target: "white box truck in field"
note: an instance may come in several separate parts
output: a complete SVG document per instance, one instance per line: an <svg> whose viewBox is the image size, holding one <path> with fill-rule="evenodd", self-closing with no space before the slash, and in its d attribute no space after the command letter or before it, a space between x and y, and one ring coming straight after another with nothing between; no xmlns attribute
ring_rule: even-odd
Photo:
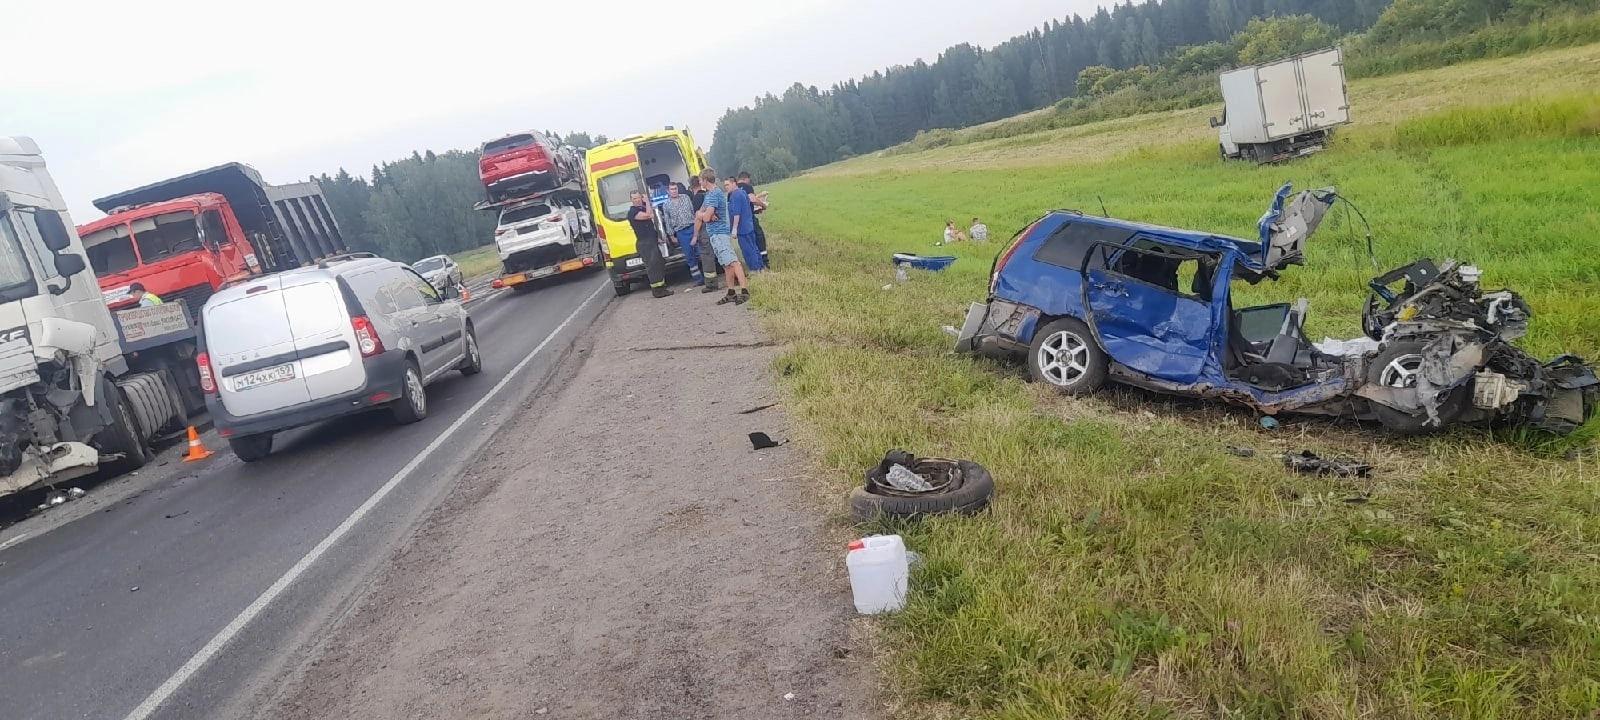
<svg viewBox="0 0 1600 720"><path fill-rule="evenodd" d="M104 462L129 470L147 462L147 443L152 437L182 429L187 421L171 367L150 367L134 370L73 225L61 193L49 175L38 147L30 138L0 137L0 496L90 473ZM189 332L182 304L171 304L172 318L144 317L136 331L152 341L167 332Z"/></svg>
<svg viewBox="0 0 1600 720"><path fill-rule="evenodd" d="M1211 125L1218 128L1220 153L1224 159L1240 158L1262 163L1274 162L1316 152L1324 148L1333 128L1349 122L1349 109L1341 50L1335 47L1294 56L1270 63L1239 68L1221 74L1220 82L1224 105L1222 118L1212 118Z"/></svg>

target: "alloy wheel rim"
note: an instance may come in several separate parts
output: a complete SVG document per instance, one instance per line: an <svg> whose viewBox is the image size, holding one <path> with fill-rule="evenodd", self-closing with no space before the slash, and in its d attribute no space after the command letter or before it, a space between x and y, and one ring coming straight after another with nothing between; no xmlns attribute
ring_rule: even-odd
<svg viewBox="0 0 1600 720"><path fill-rule="evenodd" d="M1394 358L1384 366L1380 374L1379 382L1381 386L1396 388L1411 388L1416 386L1422 360L1421 356L1416 354L1409 354Z"/></svg>
<svg viewBox="0 0 1600 720"><path fill-rule="evenodd" d="M1037 360L1042 375L1052 384L1065 387L1073 385L1087 373L1089 362L1089 347L1077 334L1067 331L1056 331L1047 337L1039 348Z"/></svg>

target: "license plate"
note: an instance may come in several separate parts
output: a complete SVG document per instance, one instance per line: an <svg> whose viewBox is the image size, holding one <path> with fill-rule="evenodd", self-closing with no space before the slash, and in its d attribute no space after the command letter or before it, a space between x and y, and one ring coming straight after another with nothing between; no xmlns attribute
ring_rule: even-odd
<svg viewBox="0 0 1600 720"><path fill-rule="evenodd" d="M535 270L531 273L531 277L536 278L541 278L555 274L556 270L554 267L546 267Z"/></svg>
<svg viewBox="0 0 1600 720"><path fill-rule="evenodd" d="M642 266L645 262L639 258L631 258L626 261L626 267L635 267Z"/></svg>
<svg viewBox="0 0 1600 720"><path fill-rule="evenodd" d="M290 363L243 374L234 378L233 383L235 391L248 389L294 379L295 375L294 365Z"/></svg>
<svg viewBox="0 0 1600 720"><path fill-rule="evenodd" d="M560 264L559 269L562 272L574 271L584 267L583 263L579 260L570 260L572 261L567 261Z"/></svg>

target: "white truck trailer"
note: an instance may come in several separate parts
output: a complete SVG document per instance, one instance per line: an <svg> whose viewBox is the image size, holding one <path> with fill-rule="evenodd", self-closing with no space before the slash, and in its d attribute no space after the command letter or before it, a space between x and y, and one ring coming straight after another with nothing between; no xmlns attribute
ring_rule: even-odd
<svg viewBox="0 0 1600 720"><path fill-rule="evenodd" d="M1224 103L1222 118L1211 118L1212 127L1218 128L1220 154L1225 159L1245 159L1260 163L1276 162L1320 151L1324 148L1334 128L1349 122L1350 118L1341 49L1334 47L1302 54L1269 63L1238 68L1221 74L1220 82Z"/></svg>
<svg viewBox="0 0 1600 720"><path fill-rule="evenodd" d="M38 146L29 138L0 137L0 496L94 472L103 463L115 463L118 469L133 469L147 462L149 441L160 434L177 431L187 421L170 367L132 371L116 325L106 305L60 192L47 171ZM144 329L157 334L171 330L157 322Z"/></svg>

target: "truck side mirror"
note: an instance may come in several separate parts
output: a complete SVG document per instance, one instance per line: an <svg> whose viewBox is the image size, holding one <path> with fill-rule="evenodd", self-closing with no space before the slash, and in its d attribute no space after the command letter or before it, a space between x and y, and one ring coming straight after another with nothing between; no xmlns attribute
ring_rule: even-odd
<svg viewBox="0 0 1600 720"><path fill-rule="evenodd" d="M1212 117L1209 119L1210 127L1215 128L1219 127L1223 124L1217 117Z"/></svg>
<svg viewBox="0 0 1600 720"><path fill-rule="evenodd" d="M83 257L75 253L63 253L54 256L54 264L59 274L68 279L68 286L70 286L70 278L86 269L87 265ZM63 292L68 288L64 285L60 291Z"/></svg>
<svg viewBox="0 0 1600 720"><path fill-rule="evenodd" d="M54 210L38 209L33 212L35 222L39 230L43 244L52 251L57 253L71 247L71 234L67 229L60 213Z"/></svg>

